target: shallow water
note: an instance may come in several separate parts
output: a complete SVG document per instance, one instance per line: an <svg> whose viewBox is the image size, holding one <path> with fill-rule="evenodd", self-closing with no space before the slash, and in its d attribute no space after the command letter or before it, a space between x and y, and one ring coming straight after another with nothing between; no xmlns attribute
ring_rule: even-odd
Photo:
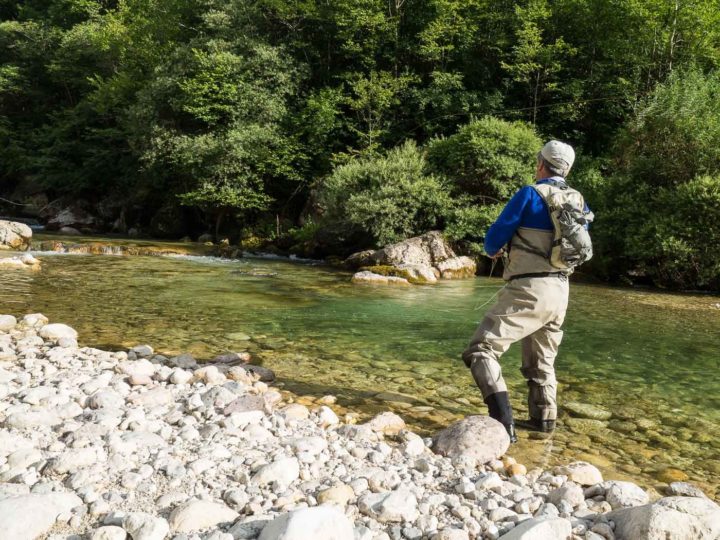
<svg viewBox="0 0 720 540"><path fill-rule="evenodd" d="M348 274L325 266L264 259L223 260L206 257L134 257L38 253L43 262L42 272L6 271L0 274L0 313L43 312L54 322L66 322L78 329L82 344L115 349L146 342L167 355L189 351L201 359L229 350L250 350L260 362L274 370L287 389L300 394L338 396L340 404L367 413L393 408L417 429L428 434L467 414L485 411L481 398L459 356L502 281L482 278L443 283L426 287L394 288L351 285ZM609 423L574 419L562 410L558 431L550 438L529 438L526 432L511 453L529 466L545 466L581 458L599 465L608 478L634 477L660 489L663 482L689 477L717 498L720 470L720 396L718 338L720 311L717 296L681 295L573 284L564 340L557 362L560 405L572 401L599 405L614 413ZM525 385L519 372L519 350L513 348L502 360L517 416L525 416Z"/></svg>

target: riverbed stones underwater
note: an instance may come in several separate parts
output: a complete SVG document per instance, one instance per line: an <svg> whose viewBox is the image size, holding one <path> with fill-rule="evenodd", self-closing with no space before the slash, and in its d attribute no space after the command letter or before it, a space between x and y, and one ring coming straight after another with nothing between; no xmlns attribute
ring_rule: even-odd
<svg viewBox="0 0 720 540"><path fill-rule="evenodd" d="M431 452L430 442L409 431L398 416L387 412L362 425L344 424L332 410L333 400L326 396L319 407L307 407L271 387L241 365L199 365L188 356L163 358L146 346L120 353L79 346L70 327L53 325L38 313L20 319L0 315L0 537L4 540L50 539L55 540L233 540L246 539L277 540L453 540L457 539L590 540L677 538L712 539L720 536L720 507L691 485L675 485L676 495L651 503L649 493L629 482L604 481L599 470L588 464L569 463L563 468L527 471L508 456L498 459L507 446L501 444L478 463L478 455L466 456L467 432L462 426L471 424L480 447L485 439L480 423L493 430L492 420L460 422L436 438L444 440L446 457Z"/></svg>

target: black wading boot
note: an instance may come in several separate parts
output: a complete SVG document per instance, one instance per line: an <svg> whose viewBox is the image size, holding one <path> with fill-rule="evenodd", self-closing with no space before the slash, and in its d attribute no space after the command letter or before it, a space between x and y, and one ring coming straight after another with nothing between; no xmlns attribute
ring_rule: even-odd
<svg viewBox="0 0 720 540"><path fill-rule="evenodd" d="M517 442L517 437L515 432L512 411L507 392L498 392L490 395L484 400L488 407L489 416L502 424L506 429L510 438L511 443Z"/></svg>
<svg viewBox="0 0 720 540"><path fill-rule="evenodd" d="M556 422L555 420L543 420L532 418L528 420L521 420L517 421L517 426L525 429L533 431L537 431L547 433L554 431Z"/></svg>

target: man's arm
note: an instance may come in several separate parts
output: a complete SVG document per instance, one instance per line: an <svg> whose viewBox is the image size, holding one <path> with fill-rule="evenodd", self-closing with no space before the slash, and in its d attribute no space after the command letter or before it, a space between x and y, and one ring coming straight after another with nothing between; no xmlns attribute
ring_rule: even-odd
<svg viewBox="0 0 720 540"><path fill-rule="evenodd" d="M510 199L497 219L490 227L486 234L484 242L484 248L489 257L494 257L499 253L503 246L507 244L512 238L515 232L520 225L525 207L529 201L533 191L532 186L526 186L521 189Z"/></svg>

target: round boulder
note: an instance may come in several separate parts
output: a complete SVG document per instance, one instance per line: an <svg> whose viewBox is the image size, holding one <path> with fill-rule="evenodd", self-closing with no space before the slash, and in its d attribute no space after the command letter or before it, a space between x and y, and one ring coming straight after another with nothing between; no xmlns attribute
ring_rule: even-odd
<svg viewBox="0 0 720 540"><path fill-rule="evenodd" d="M0 331L7 332L13 329L17 324L17 320L14 316L10 315L0 315Z"/></svg>
<svg viewBox="0 0 720 540"><path fill-rule="evenodd" d="M63 338L73 339L76 340L79 334L72 328L64 324L52 323L54 324L48 324L42 327L39 332L39 335L44 339L52 341L57 341Z"/></svg>
<svg viewBox="0 0 720 540"><path fill-rule="evenodd" d="M436 453L451 458L463 456L480 464L484 464L505 454L510 444L509 437L503 425L490 417L477 415L468 417L453 424L444 430L435 435L432 448Z"/></svg>

